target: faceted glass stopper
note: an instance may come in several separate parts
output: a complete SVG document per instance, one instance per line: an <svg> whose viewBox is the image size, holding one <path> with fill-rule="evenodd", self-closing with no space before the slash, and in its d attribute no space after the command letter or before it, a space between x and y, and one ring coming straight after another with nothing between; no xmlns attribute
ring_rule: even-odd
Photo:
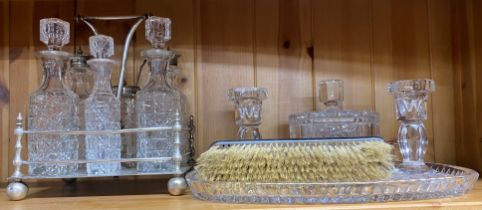
<svg viewBox="0 0 482 210"><path fill-rule="evenodd" d="M95 57L96 58L109 58L113 56L114 54L114 41L112 37L103 35L94 35L96 36L91 36L89 39L89 43L90 51L91 55Z"/></svg>
<svg viewBox="0 0 482 210"><path fill-rule="evenodd" d="M324 80L319 82L319 93L320 101L325 104L326 108L327 109L334 108L338 109L342 109L342 105L344 98L343 93L344 95L344 88L343 81L341 80Z"/></svg>
<svg viewBox="0 0 482 210"><path fill-rule="evenodd" d="M161 17L151 16L146 20L145 25L145 33L146 39L150 42L153 47L153 48L160 49L165 48L166 44L171 38L171 21L169 18L165 18Z"/></svg>
<svg viewBox="0 0 482 210"><path fill-rule="evenodd" d="M60 19L53 18L40 19L40 41L47 45L49 50L59 50L65 45L69 43L70 35L70 24L67 22Z"/></svg>

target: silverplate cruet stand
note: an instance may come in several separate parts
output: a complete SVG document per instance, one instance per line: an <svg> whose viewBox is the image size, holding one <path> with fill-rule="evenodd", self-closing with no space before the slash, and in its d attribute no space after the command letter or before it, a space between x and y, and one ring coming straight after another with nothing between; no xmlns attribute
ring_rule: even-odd
<svg viewBox="0 0 482 210"><path fill-rule="evenodd" d="M393 94L395 100L396 116L400 122L400 126L398 132L398 142L403 159L403 161L399 168L408 172L412 171L415 173L422 171L427 171L431 169L425 164L424 158L426 151L428 142L424 123L427 119L427 102L429 93L435 91L435 82L430 79L421 79L417 80L402 80L393 82L388 85L389 92Z"/></svg>
<svg viewBox="0 0 482 210"><path fill-rule="evenodd" d="M10 200L21 200L27 196L28 187L23 181L33 179L61 179L69 184L79 178L154 175L167 175L171 176L167 184L167 189L171 195L182 195L187 188L184 175L194 165L194 121L193 116L183 112L171 112L172 116L182 116L181 121L174 119L174 124L129 125L122 128L119 107L123 89L123 83L120 82L116 97L111 88L110 72L114 70L114 60L106 59L113 54L113 42L111 38L101 35L90 20L114 20L118 21L135 19L136 21L126 38L120 70L119 82L123 80L129 45L138 25L147 18L160 19L160 17L139 16L85 17L79 16L78 19L88 25L94 34L91 40L91 51L95 58L87 61L89 67L95 70L95 82L91 91L87 84L78 81L70 87L63 83L68 62L72 55L59 50L69 41L69 23L58 19L45 19L41 21L41 41L48 45L48 49L39 53L43 62L44 80L38 91L32 93L29 106L28 129L24 129L24 120L21 114L18 115L15 130L15 146L13 162L13 173L8 179L9 183L6 189L6 194ZM155 156L138 156L133 154L121 155L121 146L127 138L121 138L121 135L129 135L134 138L140 134L166 132L175 135L167 137L173 142L170 148L172 152ZM140 163L160 163L171 166L165 170L157 171L142 171L135 168ZM78 97L85 100L85 123L79 125ZM73 57L71 70L85 71L87 67L83 61L78 61L79 55ZM85 146L86 157L78 157L78 139L87 139ZM180 100L187 100L177 88L172 88ZM129 101L132 109L137 93L131 93ZM28 160L24 156L24 139L28 146ZM158 37L158 28L154 28L153 36ZM150 65L155 67L157 62L154 58ZM188 109L186 105L178 104L181 109ZM131 140L129 145L136 149ZM28 170L23 170L24 166L28 166ZM129 116L136 116L132 111ZM147 57L153 54L146 52ZM45 158L39 158L43 153ZM169 65L169 58L165 63ZM150 49L155 51L160 49Z"/></svg>

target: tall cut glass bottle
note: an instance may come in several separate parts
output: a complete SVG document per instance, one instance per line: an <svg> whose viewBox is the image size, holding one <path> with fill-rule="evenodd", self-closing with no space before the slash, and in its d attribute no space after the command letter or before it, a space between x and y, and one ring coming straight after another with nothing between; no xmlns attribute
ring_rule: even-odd
<svg viewBox="0 0 482 210"><path fill-rule="evenodd" d="M102 35L97 35L89 38L91 53L95 58L88 61L89 66L94 70L94 84L93 91L85 101L85 124L86 130L118 130L121 128L120 123L120 100L114 96L111 85L111 74L115 64L115 60L107 59L113 55L113 38ZM120 160L121 156L121 136L118 134L108 134L104 135L86 135L86 160ZM111 162L107 163L87 163L87 174L108 174L118 172L121 168L120 162Z"/></svg>
<svg viewBox="0 0 482 210"><path fill-rule="evenodd" d="M59 50L62 46L68 43L69 39L69 23L56 18L40 19L40 33L41 41L48 46L48 50L38 52L38 55L42 61L43 77L43 81L39 89L30 94L29 98L28 113L28 129L41 131L56 130L70 131L78 129L78 120L76 112L76 106L78 102L78 98L65 84L62 76L65 72L69 58L71 54ZM34 162L43 162L29 165L29 174L42 176L61 175L71 175L77 171L78 165L74 163L49 163L49 161L76 161L78 158L78 140L76 136L68 135L55 135L33 134L28 136L28 160Z"/></svg>
<svg viewBox="0 0 482 210"><path fill-rule="evenodd" d="M137 125L139 127L170 126L174 129L143 133L138 133L137 150L137 157L144 158L173 157L174 161L162 162L139 162L136 169L141 172L164 172L180 171L180 167L187 164L188 146L188 140L189 134L187 128L189 121L189 117L186 98L183 93L176 88L173 88L168 80L168 67L170 60L174 57L173 53L165 49L165 44L170 38L170 22L169 18L151 17L146 21L146 37L150 41L154 48L142 52L142 56L147 60L150 71L148 82L136 95L136 103Z"/></svg>

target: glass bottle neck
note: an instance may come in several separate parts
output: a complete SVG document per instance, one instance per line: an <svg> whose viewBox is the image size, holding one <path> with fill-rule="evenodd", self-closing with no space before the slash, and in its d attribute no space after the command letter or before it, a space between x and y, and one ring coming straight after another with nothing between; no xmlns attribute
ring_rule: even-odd
<svg viewBox="0 0 482 210"><path fill-rule="evenodd" d="M43 77L43 82L39 89L46 90L61 90L65 89L65 87L62 75L65 73L69 56L69 53L64 52L60 51L40 51L38 54L42 61Z"/></svg>
<svg viewBox="0 0 482 210"><path fill-rule="evenodd" d="M111 76L112 70L114 67L115 63L113 60L109 59L92 59L88 61L89 66L94 70L94 83L93 92L97 92L101 91L108 92L112 94Z"/></svg>
<svg viewBox="0 0 482 210"><path fill-rule="evenodd" d="M342 101L332 100L328 101L323 102L325 106L324 111L339 111L343 109L342 106Z"/></svg>
<svg viewBox="0 0 482 210"><path fill-rule="evenodd" d="M150 71L150 76L146 87L150 87L171 86L167 81L167 69L170 61L173 57L172 52L166 50L154 49L149 50L145 50L142 54L147 60Z"/></svg>
<svg viewBox="0 0 482 210"><path fill-rule="evenodd" d="M167 66L169 62L169 60L161 59L151 59L147 61L149 66L150 72L150 77L148 83L151 83L151 85L160 85L164 86L165 85L169 85L166 80L167 72Z"/></svg>

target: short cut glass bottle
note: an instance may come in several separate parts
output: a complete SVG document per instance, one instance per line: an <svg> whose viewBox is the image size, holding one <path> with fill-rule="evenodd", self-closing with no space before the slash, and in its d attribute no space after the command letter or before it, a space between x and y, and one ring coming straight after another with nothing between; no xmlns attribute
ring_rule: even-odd
<svg viewBox="0 0 482 210"><path fill-rule="evenodd" d="M120 100L114 96L111 84L111 74L116 62L108 58L113 57L114 45L112 37L101 35L97 35L89 38L90 52L96 58L88 60L88 63L95 72L94 76L95 80L93 91L85 101L85 124L86 130L118 130L121 128L120 123ZM110 160L113 162L103 163L87 163L87 174L105 174L116 173L121 169L121 165L119 161L121 157L121 138L120 134L107 134L103 135L86 135L86 160Z"/></svg>

